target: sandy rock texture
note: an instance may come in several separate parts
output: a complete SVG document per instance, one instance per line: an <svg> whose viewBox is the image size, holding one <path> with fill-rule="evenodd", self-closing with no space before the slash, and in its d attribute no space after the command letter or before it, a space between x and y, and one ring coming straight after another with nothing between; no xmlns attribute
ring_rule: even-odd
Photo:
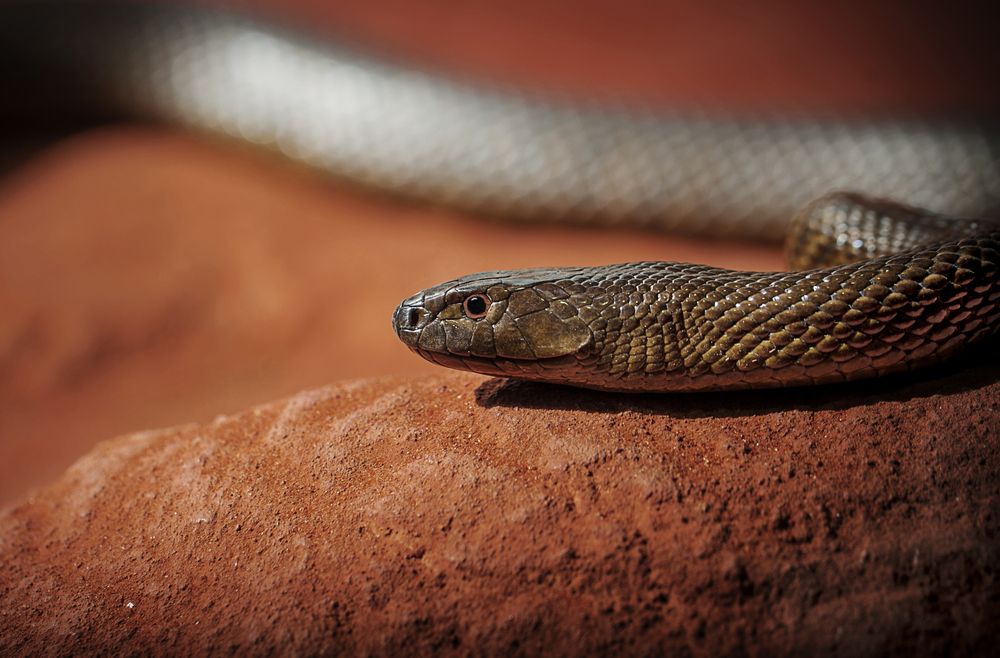
<svg viewBox="0 0 1000 658"><path fill-rule="evenodd" d="M39 147L21 123L0 121L0 546L0 654L201 653L539 654L812 655L987 655L998 645L999 372L988 350L947 369L860 387L715 396L626 397L504 382L436 370L398 344L387 323L395 303L420 288L472 270L665 258L756 270L782 267L777 249L628 232L508 225L372 195L289 166L256 152L156 126L112 126ZM727 110L959 114L1000 108L995 29L971 4L670 2L547 0L224 0L356 41L417 65L504 85L670 107L719 107ZM343 382L237 414L240 409L334 381ZM109 436L192 421L202 423L124 436L92 447Z"/></svg>
<svg viewBox="0 0 1000 658"><path fill-rule="evenodd" d="M1000 531L1000 370L975 358L930 373L860 386L720 395L628 397L446 373L424 378L362 380L319 389L204 424L130 435L102 443L55 483L5 511L0 522L0 654L89 652L352 653L395 655L437 650L445 655L579 655L613 652L685 655L988 655L998 640Z"/></svg>

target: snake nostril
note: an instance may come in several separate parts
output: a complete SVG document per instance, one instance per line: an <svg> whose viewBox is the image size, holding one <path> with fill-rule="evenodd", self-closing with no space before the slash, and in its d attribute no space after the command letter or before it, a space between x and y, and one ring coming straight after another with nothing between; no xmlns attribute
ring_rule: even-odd
<svg viewBox="0 0 1000 658"><path fill-rule="evenodd" d="M397 332L402 331L412 331L420 328L425 321L426 313L422 308L418 307L404 305L400 305L396 310L393 317L393 323Z"/></svg>

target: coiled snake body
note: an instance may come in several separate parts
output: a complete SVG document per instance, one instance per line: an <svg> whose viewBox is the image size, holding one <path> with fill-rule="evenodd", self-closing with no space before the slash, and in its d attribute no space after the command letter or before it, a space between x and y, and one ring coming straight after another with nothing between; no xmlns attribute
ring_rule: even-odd
<svg viewBox="0 0 1000 658"><path fill-rule="evenodd" d="M874 198L894 198L962 217L989 217L1000 207L1000 134L992 124L907 121L835 122L678 116L555 103L472 87L389 65L224 12L143 4L25 3L0 8L0 81L29 112L47 112L71 97L78 111L137 114L261 144L339 176L402 194L506 216L595 223L627 222L690 232L770 237L785 233L795 208L834 189L858 191L824 196L799 213L789 236L795 271L779 273L734 272L695 265L659 263L481 273L439 285L403 301L392 318L399 338L423 356L448 367L604 389L656 391L778 386L847 380L918 367L997 333L999 227L987 220L957 220Z"/></svg>

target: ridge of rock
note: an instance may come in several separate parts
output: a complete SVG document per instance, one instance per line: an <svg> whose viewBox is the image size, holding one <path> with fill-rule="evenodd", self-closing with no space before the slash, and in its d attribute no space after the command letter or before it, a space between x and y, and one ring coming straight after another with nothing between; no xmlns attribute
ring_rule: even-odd
<svg viewBox="0 0 1000 658"><path fill-rule="evenodd" d="M1000 383L995 366L966 364L920 377L842 387L719 395L647 396L610 395L446 372L423 380L398 378L343 382L206 423L135 434L103 442L56 481L0 514L0 653L163 652L401 653L588 654L598 652L774 655L987 653L997 640L1000 474Z"/></svg>

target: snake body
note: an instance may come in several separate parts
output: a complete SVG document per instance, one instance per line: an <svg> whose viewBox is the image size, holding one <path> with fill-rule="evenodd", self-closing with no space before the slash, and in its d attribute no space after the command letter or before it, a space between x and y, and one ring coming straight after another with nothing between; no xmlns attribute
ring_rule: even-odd
<svg viewBox="0 0 1000 658"><path fill-rule="evenodd" d="M983 222L951 220L910 207L837 192L816 201L800 213L791 232L790 251L797 265L823 265L867 255L863 260L822 268L778 273L740 272L683 263L645 262L596 267L484 272L441 284L410 297L397 308L393 322L399 338L420 355L440 365L488 374L616 391L684 391L774 387L841 382L917 368L939 360L995 334L1000 324L1000 281L1000 226ZM937 240L920 244L931 235Z"/></svg>
<svg viewBox="0 0 1000 658"><path fill-rule="evenodd" d="M387 63L228 12L141 3L21 2L0 7L0 82L25 114L48 114L71 98L78 112L125 114L169 121L200 131L260 144L343 178L408 196L509 217L599 223L625 222L672 230L773 239L786 233L795 208L834 189L848 189L967 217L991 217L1000 207L1000 131L992 122L776 119L670 114L538 99L504 90L484 89ZM997 332L997 226L986 221L950 221L935 214L855 195L835 195L809 206L792 231L795 263L808 271L750 273L668 263L486 273L458 279L410 297L394 313L394 327L404 342L432 361L464 369L615 390L684 390L803 384L872 376L934 361Z"/></svg>

